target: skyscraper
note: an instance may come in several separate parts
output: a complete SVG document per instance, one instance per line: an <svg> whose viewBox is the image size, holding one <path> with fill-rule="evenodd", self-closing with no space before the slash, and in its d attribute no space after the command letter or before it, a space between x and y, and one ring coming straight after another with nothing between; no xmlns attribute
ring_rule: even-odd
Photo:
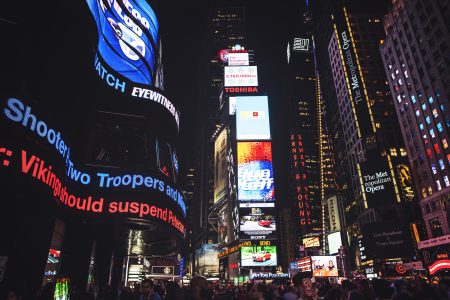
<svg viewBox="0 0 450 300"><path fill-rule="evenodd" d="M348 165L348 173L340 171L338 183L343 182L340 188L344 188L346 196L341 198L346 220L351 254L356 265L373 266L378 270L387 258L397 259L413 257L410 224L413 218L416 195L401 184L405 175L410 173L405 149L400 136L399 126L394 114L394 107L390 97L382 67L381 59L378 49L378 41L383 39L384 34L381 21L381 13L351 5L347 6L335 2L329 4L329 11L323 11L318 28L322 50L321 57L329 62L329 66L320 66L326 83L324 90L328 90L326 98L327 108L337 107L338 119L328 112L329 120L335 123L330 125L331 134L340 136L341 141L334 146L337 157L345 154ZM380 231L396 230L403 246L398 248L409 249L403 252L387 251L372 242ZM329 67L330 73L324 72ZM322 59L321 64L327 63Z"/></svg>
<svg viewBox="0 0 450 300"><path fill-rule="evenodd" d="M449 27L450 6L448 1L433 0L429 1L409 1L399 0L393 2L393 7L384 19L384 26L386 37L381 45L381 49L384 65L401 130L412 169L412 176L416 184L416 191L420 199L420 204L428 239L450 234L449 224L448 207L450 196L450 155L449 140L450 115L449 111L450 81L450 63L449 46L450 36ZM429 266L434 260L430 255L425 256Z"/></svg>

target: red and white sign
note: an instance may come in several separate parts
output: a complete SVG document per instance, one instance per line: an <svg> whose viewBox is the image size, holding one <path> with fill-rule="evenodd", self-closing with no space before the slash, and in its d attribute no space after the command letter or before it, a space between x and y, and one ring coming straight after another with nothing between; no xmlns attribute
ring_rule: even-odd
<svg viewBox="0 0 450 300"><path fill-rule="evenodd" d="M437 261L428 267L429 269L430 275L434 275L437 272L441 270L448 269L450 269L450 260L439 260Z"/></svg>
<svg viewBox="0 0 450 300"><path fill-rule="evenodd" d="M403 264L400 263L396 265L395 269L397 273L401 274L405 274L407 270Z"/></svg>
<svg viewBox="0 0 450 300"><path fill-rule="evenodd" d="M224 89L225 93L231 94L248 93L257 93L258 91L258 87L225 87Z"/></svg>
<svg viewBox="0 0 450 300"><path fill-rule="evenodd" d="M420 261L416 262L405 263L402 265L406 268L404 269L411 270L409 269L417 270L421 270L425 269L423 267L423 263Z"/></svg>
<svg viewBox="0 0 450 300"><path fill-rule="evenodd" d="M237 52L230 51L227 55L228 65L231 66L248 66L249 64L249 53L247 52Z"/></svg>
<svg viewBox="0 0 450 300"><path fill-rule="evenodd" d="M443 236L435 238L422 241L421 241L417 243L418 247L418 249L430 248L431 247L447 244L450 244L450 235L445 235L447 236Z"/></svg>
<svg viewBox="0 0 450 300"><path fill-rule="evenodd" d="M312 271L311 266L311 258L309 257L305 257L307 258L298 259L297 262L297 267L300 273L301 272L308 272Z"/></svg>
<svg viewBox="0 0 450 300"><path fill-rule="evenodd" d="M258 86L257 66L225 66L224 75L224 87L241 87L254 86Z"/></svg>

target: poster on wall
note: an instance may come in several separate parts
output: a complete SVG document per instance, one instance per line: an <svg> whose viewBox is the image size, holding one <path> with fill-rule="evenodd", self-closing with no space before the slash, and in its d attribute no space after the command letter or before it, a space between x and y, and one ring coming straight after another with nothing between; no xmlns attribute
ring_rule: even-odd
<svg viewBox="0 0 450 300"><path fill-rule="evenodd" d="M237 152L238 156L238 200L241 202L245 201L252 202L261 202L266 203L270 201L272 205L274 201L274 185L272 165L272 157L271 142L238 142L238 148Z"/></svg>
<svg viewBox="0 0 450 300"><path fill-rule="evenodd" d="M276 233L276 223L275 210L268 208L258 208L243 208L239 209L240 223L240 231L239 238L243 240L272 240L277 238Z"/></svg>
<svg viewBox="0 0 450 300"><path fill-rule="evenodd" d="M312 269L314 278L315 277L337 277L338 275L338 270L337 265L336 256L311 256Z"/></svg>
<svg viewBox="0 0 450 300"><path fill-rule="evenodd" d="M221 201L227 194L228 177L227 164L227 131L225 127L217 138L214 145L214 203Z"/></svg>

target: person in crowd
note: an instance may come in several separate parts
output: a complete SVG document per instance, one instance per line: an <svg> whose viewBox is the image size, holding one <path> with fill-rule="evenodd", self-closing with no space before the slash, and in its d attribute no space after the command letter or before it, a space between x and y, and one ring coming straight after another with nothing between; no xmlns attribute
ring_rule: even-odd
<svg viewBox="0 0 450 300"><path fill-rule="evenodd" d="M24 300L24 296L22 292L18 289L17 289L14 288L9 290L5 299L8 300Z"/></svg>
<svg viewBox="0 0 450 300"><path fill-rule="evenodd" d="M374 291L375 297L376 300L390 300L394 292L394 291L390 286L390 282L386 280L382 279L373 279L372 282L372 286Z"/></svg>
<svg viewBox="0 0 450 300"><path fill-rule="evenodd" d="M340 286L341 294L341 300L348 300L349 296L351 290L353 290L353 286L351 282L347 279L342 281Z"/></svg>
<svg viewBox="0 0 450 300"><path fill-rule="evenodd" d="M285 300L297 300L299 298L298 293L298 289L293 285L288 288L286 293L283 296Z"/></svg>
<svg viewBox="0 0 450 300"><path fill-rule="evenodd" d="M261 283L258 283L253 285L251 290L250 293L250 299L253 300L265 300L266 288L265 284Z"/></svg>
<svg viewBox="0 0 450 300"><path fill-rule="evenodd" d="M370 287L369 282L367 279L359 279L356 283L356 285L357 289L353 291L349 294L349 300L374 300L373 293Z"/></svg>
<svg viewBox="0 0 450 300"><path fill-rule="evenodd" d="M212 299L212 297L208 282L205 277L201 276L196 276L191 279L190 284L190 288L187 296L186 299L191 300L208 300Z"/></svg>
<svg viewBox="0 0 450 300"><path fill-rule="evenodd" d="M166 300L183 300L184 298L183 291L181 287L176 283L172 281L169 281L166 286L166 294L164 298Z"/></svg>
<svg viewBox="0 0 450 300"><path fill-rule="evenodd" d="M329 289L324 298L326 300L341 300L342 293L340 289L338 287L334 287L330 289Z"/></svg>
<svg viewBox="0 0 450 300"><path fill-rule="evenodd" d="M292 281L294 285L294 286L298 288L300 292L300 296L299 300L316 300L318 299L317 290L313 285L312 281L311 274L310 272L301 272L303 273L298 273L293 276Z"/></svg>
<svg viewBox="0 0 450 300"><path fill-rule="evenodd" d="M132 291L130 287L124 287L120 290L119 299L120 300L133 300L133 295Z"/></svg>
<svg viewBox="0 0 450 300"><path fill-rule="evenodd" d="M154 291L154 285L152 280L150 279L144 279L141 283L140 291L141 293L139 300L162 300L161 296Z"/></svg>

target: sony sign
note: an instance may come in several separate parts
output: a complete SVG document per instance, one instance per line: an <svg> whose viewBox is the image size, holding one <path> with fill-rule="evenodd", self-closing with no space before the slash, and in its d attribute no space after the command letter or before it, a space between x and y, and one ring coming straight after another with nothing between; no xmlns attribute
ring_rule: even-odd
<svg viewBox="0 0 450 300"><path fill-rule="evenodd" d="M337 196L333 196L329 198L328 197L327 202L329 216L330 232L333 232L340 231L341 228L340 219L338 207L338 201Z"/></svg>

